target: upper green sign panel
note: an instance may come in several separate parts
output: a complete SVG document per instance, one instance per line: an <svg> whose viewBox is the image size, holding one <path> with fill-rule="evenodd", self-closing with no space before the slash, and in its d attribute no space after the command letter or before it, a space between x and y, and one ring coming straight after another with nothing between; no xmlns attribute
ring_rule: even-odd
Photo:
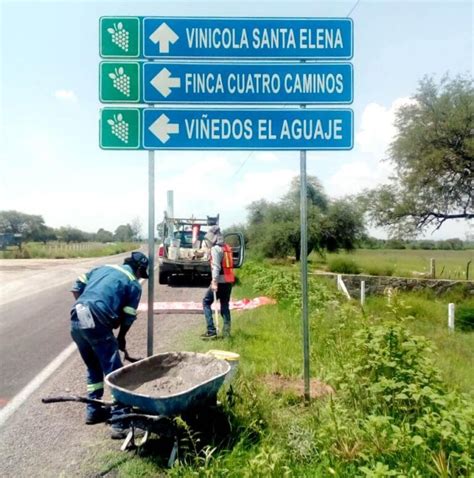
<svg viewBox="0 0 474 478"><path fill-rule="evenodd" d="M139 58L141 53L140 48L141 39L140 28L141 22L139 17L100 17L100 56L104 58Z"/></svg>

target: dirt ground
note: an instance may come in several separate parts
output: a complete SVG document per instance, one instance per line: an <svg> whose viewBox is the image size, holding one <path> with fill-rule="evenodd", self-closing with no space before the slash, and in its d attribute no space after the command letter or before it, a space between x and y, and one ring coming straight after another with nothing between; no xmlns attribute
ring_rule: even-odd
<svg viewBox="0 0 474 478"><path fill-rule="evenodd" d="M91 477L106 476L112 477L114 472L108 473L103 458L108 451L118 451L122 442L109 439L109 427L104 424L89 426L84 425L85 410L83 404L71 402L44 405L41 401L42 397L65 395L85 395L85 366L76 351L7 421L0 430L0 476L7 478ZM154 328L154 353L178 350L180 338L186 330L198 334L204 332L204 320L202 316L193 314L182 314L178 315L155 315ZM177 287L159 286L155 278L155 301L200 301L204 293L204 287ZM131 356L145 356L147 347L147 316L142 311L127 337L127 347ZM63 266L68 272L61 268L61 274L67 275L67 281L76 276L76 270L85 268L89 264L85 261L78 264L67 262ZM48 273L42 266L33 271L38 273L37 279L40 283ZM8 266L1 271L0 280L8 274ZM147 290L144 286L142 300L147 300ZM19 277L10 276L18 285Z"/></svg>
<svg viewBox="0 0 474 478"><path fill-rule="evenodd" d="M262 378L263 383L268 386L269 389L276 393L283 393L290 392L300 397L304 397L304 383L301 379L286 377L279 374L271 374ZM310 398L318 398L335 393L332 387L316 379L310 379Z"/></svg>

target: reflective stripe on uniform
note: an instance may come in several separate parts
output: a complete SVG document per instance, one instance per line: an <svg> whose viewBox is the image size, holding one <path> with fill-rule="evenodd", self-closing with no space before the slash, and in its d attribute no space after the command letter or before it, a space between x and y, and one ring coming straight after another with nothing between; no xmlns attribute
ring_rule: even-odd
<svg viewBox="0 0 474 478"><path fill-rule="evenodd" d="M78 277L78 281L83 282L81 283L87 284L88 280L86 274L82 274Z"/></svg>
<svg viewBox="0 0 474 478"><path fill-rule="evenodd" d="M224 257L225 265L228 269L229 268L233 266L232 256L230 252L224 251Z"/></svg>
<svg viewBox="0 0 474 478"><path fill-rule="evenodd" d="M93 392L97 390L105 388L104 387L104 381L92 384L87 384L87 392Z"/></svg>
<svg viewBox="0 0 474 478"><path fill-rule="evenodd" d="M109 265L106 267L110 267L115 269L125 274L131 281L135 281L137 280L135 276L131 273L118 265Z"/></svg>
<svg viewBox="0 0 474 478"><path fill-rule="evenodd" d="M131 315L137 315L137 310L131 307L127 306L123 308L123 310L126 314Z"/></svg>

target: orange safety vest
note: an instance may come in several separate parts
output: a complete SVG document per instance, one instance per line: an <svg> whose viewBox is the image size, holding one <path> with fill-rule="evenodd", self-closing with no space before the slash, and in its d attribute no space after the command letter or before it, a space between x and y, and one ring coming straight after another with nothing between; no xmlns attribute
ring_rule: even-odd
<svg viewBox="0 0 474 478"><path fill-rule="evenodd" d="M233 271L233 258L232 249L227 243L222 246L223 252L223 258L221 264L221 274L224 275L224 279L226 283L235 283L235 277ZM212 266L212 255L211 257L211 268Z"/></svg>

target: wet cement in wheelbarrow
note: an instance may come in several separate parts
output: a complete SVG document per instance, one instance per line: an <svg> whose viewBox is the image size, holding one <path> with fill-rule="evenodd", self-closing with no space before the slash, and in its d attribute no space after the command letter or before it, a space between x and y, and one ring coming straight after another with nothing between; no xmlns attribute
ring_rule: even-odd
<svg viewBox="0 0 474 478"><path fill-rule="evenodd" d="M157 378L149 380L149 376L143 376L143 380L148 380L134 388L134 392L143 395L164 397L181 393L208 381L222 374L226 368L225 364L211 356L201 355L197 356L193 354L187 355L177 353L169 356L162 362L158 364L154 370L154 374ZM135 379L138 383L141 377L137 374Z"/></svg>

